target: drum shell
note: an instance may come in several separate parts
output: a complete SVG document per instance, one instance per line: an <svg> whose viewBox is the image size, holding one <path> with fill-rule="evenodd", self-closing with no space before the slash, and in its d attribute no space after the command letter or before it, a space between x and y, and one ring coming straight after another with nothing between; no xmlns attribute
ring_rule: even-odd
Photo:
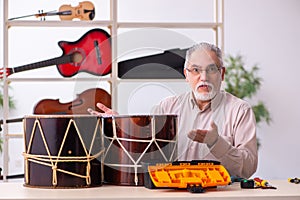
<svg viewBox="0 0 300 200"><path fill-rule="evenodd" d="M142 163L155 162L165 162L174 161L177 157L177 115L132 115L130 116L124 116L106 117L102 118L105 153L103 164L104 164L104 183L118 185L144 185Z"/></svg>
<svg viewBox="0 0 300 200"><path fill-rule="evenodd" d="M90 187L102 186L102 173L101 156L95 158L90 161L90 169L87 168L88 162L78 160L78 157L83 157L97 155L102 151L101 131L101 127L99 123L99 118L89 115L85 116L59 115L36 115L32 116L26 116L24 119L24 131L25 153L31 155L37 155L47 159L41 163L33 162L29 159L25 159L25 186L31 187L56 188L67 188ZM79 177L72 174L62 172L57 170L56 175L57 183L53 185L53 167L57 158L59 161L62 157L67 158L68 162L57 162L57 168L65 171L85 176L89 173L90 181L89 183L86 178ZM65 139L63 144L64 137Z"/></svg>

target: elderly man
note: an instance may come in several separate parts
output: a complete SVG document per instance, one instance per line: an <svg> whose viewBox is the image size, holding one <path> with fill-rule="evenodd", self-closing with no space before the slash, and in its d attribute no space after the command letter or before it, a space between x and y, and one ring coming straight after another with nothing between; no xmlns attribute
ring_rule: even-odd
<svg viewBox="0 0 300 200"><path fill-rule="evenodd" d="M256 124L255 117L250 105L245 101L234 96L221 89L221 84L224 79L225 71L222 58L222 53L220 49L214 45L207 43L199 43L190 48L187 52L184 69L184 75L192 90L183 94L166 98L159 103L154 109L155 114L174 114L178 115L178 135L178 160L216 160L221 162L229 172L233 176L248 178L257 170L257 153ZM118 114L101 104L96 105L107 114ZM101 114L94 111L90 110L91 114Z"/></svg>

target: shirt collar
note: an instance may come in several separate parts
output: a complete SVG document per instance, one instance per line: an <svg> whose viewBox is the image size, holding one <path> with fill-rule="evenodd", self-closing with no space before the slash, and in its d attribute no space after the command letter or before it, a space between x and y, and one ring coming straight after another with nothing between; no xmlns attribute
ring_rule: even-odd
<svg viewBox="0 0 300 200"><path fill-rule="evenodd" d="M202 110L200 111L202 112L208 109L209 108L211 108L212 111L215 111L220 104L222 100L224 97L224 91L221 91L216 94L216 95L206 107ZM198 106L193 94L192 90L190 93L190 100L192 108L195 109L193 108L198 108Z"/></svg>
<svg viewBox="0 0 300 200"><path fill-rule="evenodd" d="M218 92L214 98L215 99L212 99L211 103L211 107L212 111L215 111L219 106L223 99L225 95L225 92L222 90Z"/></svg>

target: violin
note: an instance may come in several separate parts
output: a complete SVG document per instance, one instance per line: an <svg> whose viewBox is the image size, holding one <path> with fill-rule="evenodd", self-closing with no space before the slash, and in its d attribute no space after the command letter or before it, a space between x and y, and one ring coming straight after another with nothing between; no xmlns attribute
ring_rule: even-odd
<svg viewBox="0 0 300 200"><path fill-rule="evenodd" d="M88 110L86 109L91 108L99 112L104 112L98 108L97 108L96 104L99 102L105 105L106 107L111 108L111 96L109 93L102 89L98 88L93 88L85 91L78 95L77 94L77 98L70 102L65 103L61 103L58 99L44 99L40 101L35 105L33 113L36 114L46 114L44 115L51 114L63 114L67 115L78 114L89 114ZM24 118L18 118L14 119L7 119L6 122L7 123L22 122ZM0 119L0 131L2 131L2 129L1 125L2 125L4 121Z"/></svg>
<svg viewBox="0 0 300 200"><path fill-rule="evenodd" d="M8 20L13 20L22 18L34 16L38 18L39 17L51 16L58 15L61 21L62 20L72 20L75 18L77 18L81 20L93 20L95 16L95 9L94 4L88 1L82 1L84 2L80 2L78 6L73 7L70 5L61 5L58 12L54 11L46 12L41 11L37 14L26 15L24 16L19 17L11 18ZM46 19L44 18L43 18L44 20Z"/></svg>
<svg viewBox="0 0 300 200"><path fill-rule="evenodd" d="M75 18L77 18L81 20L93 20L95 16L95 10L94 6L91 2L87 1L82 1L84 2L80 2L78 6L74 7L73 7L70 5L64 5L60 6L58 14L59 13L63 13L67 12L69 14L63 14L59 15L59 16L61 20L71 20Z"/></svg>
<svg viewBox="0 0 300 200"><path fill-rule="evenodd" d="M85 114L89 114L87 110L89 108L91 108L99 112L104 112L98 108L97 108L96 104L99 102L103 104L109 108L111 108L111 96L109 93L102 89L98 88L93 88L85 91L78 95L77 96L73 101L65 103L61 103L58 99L44 99L40 101L35 105L33 114Z"/></svg>

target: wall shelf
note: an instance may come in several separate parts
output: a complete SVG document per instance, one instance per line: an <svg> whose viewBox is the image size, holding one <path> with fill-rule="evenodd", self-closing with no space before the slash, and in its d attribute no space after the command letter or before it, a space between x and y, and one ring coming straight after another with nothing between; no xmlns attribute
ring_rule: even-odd
<svg viewBox="0 0 300 200"><path fill-rule="evenodd" d="M111 81L111 78L102 78L104 77L98 78L94 78L88 77L90 78L7 78L7 81L10 82L66 82L83 81L89 82L94 81L100 81L98 80L105 81Z"/></svg>
<svg viewBox="0 0 300 200"><path fill-rule="evenodd" d="M152 27L161 28L168 28L173 29L177 28L182 29L180 28L189 29L197 29L201 28L210 29L216 29L222 26L222 24L220 23L191 23L185 22L175 23L177 22L170 23L166 22L162 23L154 22L145 22L147 23L139 22L119 22L118 24L118 28L148 28L146 27L154 28Z"/></svg>
<svg viewBox="0 0 300 200"><path fill-rule="evenodd" d="M118 7L118 0L109 0L109 8L110 16L108 20L82 21L57 21L53 20L47 21L15 20L8 20L8 13L9 11L8 6L10 0L3 0L3 7L3 42L2 47L4 52L3 59L3 64L4 68L9 66L9 57L8 53L10 48L8 42L9 34L9 29L13 27L33 27L37 28L50 27L71 28L94 27L100 28L101 27L109 30L112 38L112 71L109 77L81 78L71 77L73 78L24 78L4 77L3 102L3 117L4 121L3 126L3 132L2 136L3 140L3 180L7 181L6 177L9 171L8 144L9 139L14 138L22 138L22 135L10 134L8 125L5 119L9 119L8 96L8 86L9 82L54 82L97 81L101 80L110 84L112 100L112 107L114 110L118 110L118 85L121 83L144 83L142 82L182 83L186 81L183 79L122 79L118 78L117 59L118 38L116 37L121 29L155 28L174 29L187 29L200 30L205 29L212 30L216 45L218 45L223 51L224 47L224 42L223 9L224 0L213 0L214 7L213 8L214 20L211 22L131 22L122 22L118 17L118 10L122 10L122 6Z"/></svg>
<svg viewBox="0 0 300 200"><path fill-rule="evenodd" d="M39 21L19 20L11 20L13 21L8 21L6 22L6 26L11 27L93 27L97 26L106 27L110 26L112 23L112 21Z"/></svg>

